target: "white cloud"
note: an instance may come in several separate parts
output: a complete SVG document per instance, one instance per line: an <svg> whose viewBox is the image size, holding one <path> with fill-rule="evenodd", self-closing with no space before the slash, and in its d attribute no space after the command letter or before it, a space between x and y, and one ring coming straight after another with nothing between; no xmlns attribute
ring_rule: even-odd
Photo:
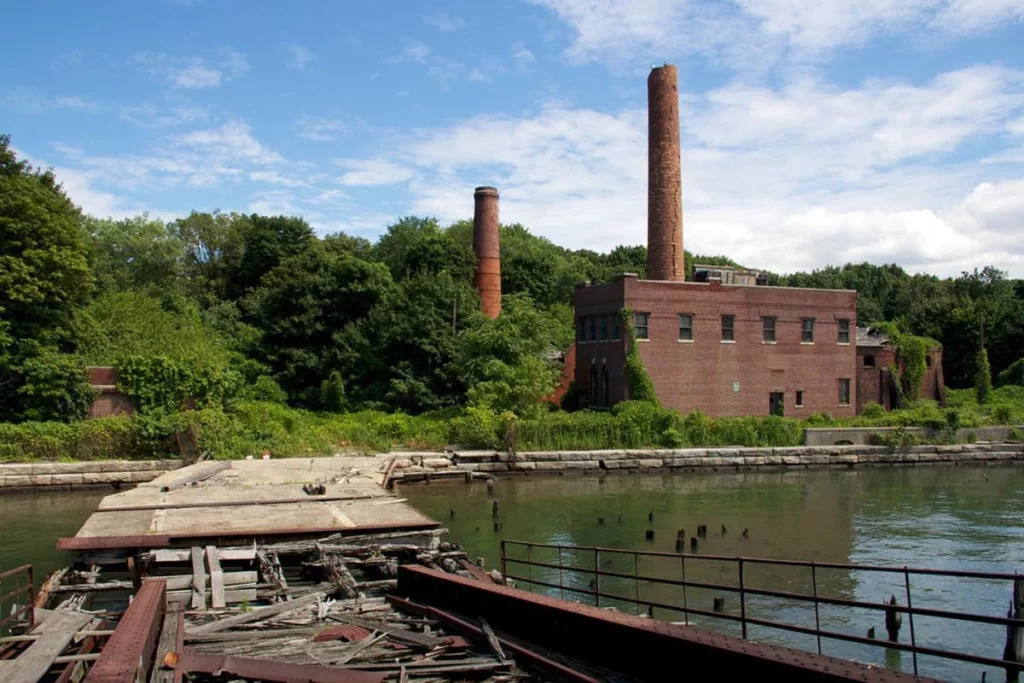
<svg viewBox="0 0 1024 683"><path fill-rule="evenodd" d="M303 180L286 176L275 170L269 170L267 171L253 171L248 174L249 179L254 182L279 185L292 188L301 187L309 187L309 183Z"/></svg>
<svg viewBox="0 0 1024 683"><path fill-rule="evenodd" d="M284 161L280 155L266 148L252 136L250 126L245 122L236 120L227 123L218 128L190 132L176 137L177 142L185 147L197 149L224 161L242 161L260 164L272 164Z"/></svg>
<svg viewBox="0 0 1024 683"><path fill-rule="evenodd" d="M121 108L120 115L121 119L142 128L163 128L204 121L208 120L208 113L205 108L193 105L181 105L159 106L149 102L145 102L138 105Z"/></svg>
<svg viewBox="0 0 1024 683"><path fill-rule="evenodd" d="M486 75L479 69L474 69L468 74L468 79L473 82L491 82L491 79Z"/></svg>
<svg viewBox="0 0 1024 683"><path fill-rule="evenodd" d="M289 55L288 67L297 70L304 70L307 65L315 58L311 51L305 46L298 44L290 44L285 47Z"/></svg>
<svg viewBox="0 0 1024 683"><path fill-rule="evenodd" d="M187 67L176 71L173 77L175 86L185 88L216 88L220 86L223 74L218 70L205 67L200 60L196 60L196 62Z"/></svg>
<svg viewBox="0 0 1024 683"><path fill-rule="evenodd" d="M331 141L347 129L342 120L319 116L303 115L297 121L298 136L313 141Z"/></svg>
<svg viewBox="0 0 1024 683"><path fill-rule="evenodd" d="M98 113L102 107L97 103L79 96L63 96L51 97L34 88L20 87L4 92L0 92L0 108L12 109L28 114L40 114L56 110L67 110L91 113Z"/></svg>
<svg viewBox="0 0 1024 683"><path fill-rule="evenodd" d="M571 59L586 61L593 60L633 66L697 55L745 68L762 69L787 54L798 60L816 59L840 47L861 45L877 37L904 34L916 40L930 33L938 37L977 33L1001 25L1024 20L1024 9L1019 0L830 0L826 2L807 2L803 0L731 0L727 2L700 0L530 0L548 8L569 25L575 36L567 54Z"/></svg>
<svg viewBox="0 0 1024 683"><path fill-rule="evenodd" d="M130 63L155 75L166 79L178 88L192 89L219 88L223 82L239 77L250 68L243 54L229 47L222 47L217 50L215 59L209 61L196 57L177 57L162 53L139 52L134 55Z"/></svg>
<svg viewBox="0 0 1024 683"><path fill-rule="evenodd" d="M420 42L416 41L406 46L400 54L389 58L386 61L390 63L413 62L424 64L432 51L430 47Z"/></svg>
<svg viewBox="0 0 1024 683"><path fill-rule="evenodd" d="M536 61L536 59L532 52L525 47L521 42L518 42L513 45L513 60L517 67L521 70L525 69Z"/></svg>
<svg viewBox="0 0 1024 683"><path fill-rule="evenodd" d="M447 33L457 31L464 27L465 21L458 17L449 17L446 13L440 12L424 19L429 24L442 33Z"/></svg>
<svg viewBox="0 0 1024 683"><path fill-rule="evenodd" d="M413 177L413 171L407 167L381 159L340 159L335 162L340 166L349 170L337 179L340 184L350 186L374 186L395 184L404 182Z"/></svg>

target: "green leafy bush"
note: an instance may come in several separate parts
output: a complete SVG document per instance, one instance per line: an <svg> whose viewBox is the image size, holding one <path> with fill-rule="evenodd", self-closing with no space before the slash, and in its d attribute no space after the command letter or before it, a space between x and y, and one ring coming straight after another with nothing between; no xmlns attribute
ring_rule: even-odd
<svg viewBox="0 0 1024 683"><path fill-rule="evenodd" d="M978 404L981 405L988 403L991 398L993 389L992 385L991 372L987 351L983 349L976 355L976 368L974 386Z"/></svg>
<svg viewBox="0 0 1024 683"><path fill-rule="evenodd" d="M867 402L864 403L860 412L860 416L869 419L878 419L885 416L886 412L883 406L875 402Z"/></svg>
<svg viewBox="0 0 1024 683"><path fill-rule="evenodd" d="M997 386L1014 385L1024 385L1024 357L1013 363L998 375L997 382Z"/></svg>
<svg viewBox="0 0 1024 683"><path fill-rule="evenodd" d="M158 410L178 410L191 404L200 407L222 405L236 396L243 387L243 377L237 372L229 368L207 362L199 357L130 356L123 359L118 369L118 388L129 397L141 413Z"/></svg>
<svg viewBox="0 0 1024 683"><path fill-rule="evenodd" d="M659 401L652 380L647 372L639 353L634 326L633 313L628 307L619 312L623 328L627 336L627 348L624 367L626 384L631 400L646 401L657 405Z"/></svg>

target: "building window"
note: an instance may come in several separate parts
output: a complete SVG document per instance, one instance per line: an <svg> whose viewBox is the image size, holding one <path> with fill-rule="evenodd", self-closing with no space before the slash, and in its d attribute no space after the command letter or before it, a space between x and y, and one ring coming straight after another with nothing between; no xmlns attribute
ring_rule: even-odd
<svg viewBox="0 0 1024 683"><path fill-rule="evenodd" d="M681 314L679 317L679 335L678 337L680 341L693 341L692 330L693 316L690 314Z"/></svg>
<svg viewBox="0 0 1024 683"><path fill-rule="evenodd" d="M803 407L803 390L797 390L795 398L795 407Z"/></svg>
<svg viewBox="0 0 1024 683"><path fill-rule="evenodd" d="M850 405L850 378L838 379L838 399L839 405Z"/></svg>
<svg viewBox="0 0 1024 683"><path fill-rule="evenodd" d="M577 319L577 342L581 343L586 341L586 318L583 316L579 316Z"/></svg>
<svg viewBox="0 0 1024 683"><path fill-rule="evenodd" d="M784 392L770 392L769 397L769 415L784 416Z"/></svg>
<svg viewBox="0 0 1024 683"><path fill-rule="evenodd" d="M872 354L866 354L863 359L863 363L864 367L872 368L875 367L875 356Z"/></svg>
<svg viewBox="0 0 1024 683"><path fill-rule="evenodd" d="M612 324L612 340L616 341L620 340L621 336L620 329L620 318L619 314L615 314L611 316Z"/></svg>
<svg viewBox="0 0 1024 683"><path fill-rule="evenodd" d="M608 316L603 314L600 318L600 341L608 341Z"/></svg>
<svg viewBox="0 0 1024 683"><path fill-rule="evenodd" d="M592 343L597 341L597 316L589 316L589 339Z"/></svg>
<svg viewBox="0 0 1024 683"><path fill-rule="evenodd" d="M763 342L775 342L776 340L775 331L776 317L762 317L763 329Z"/></svg>
<svg viewBox="0 0 1024 683"><path fill-rule="evenodd" d="M850 321L847 319L838 319L838 344L850 344Z"/></svg>
<svg viewBox="0 0 1024 683"><path fill-rule="evenodd" d="M932 365L932 358L930 355L926 355L926 367L930 368Z"/></svg>
<svg viewBox="0 0 1024 683"><path fill-rule="evenodd" d="M649 318L649 313L634 313L634 324L635 334L637 339L649 339L649 332L648 328Z"/></svg>
<svg viewBox="0 0 1024 683"><path fill-rule="evenodd" d="M802 335L801 339L802 343L814 343L814 328L815 318L804 318L802 321Z"/></svg>
<svg viewBox="0 0 1024 683"><path fill-rule="evenodd" d="M735 316L731 315L723 315L721 318L721 326L722 330L721 334L722 341L734 341L734 324Z"/></svg>

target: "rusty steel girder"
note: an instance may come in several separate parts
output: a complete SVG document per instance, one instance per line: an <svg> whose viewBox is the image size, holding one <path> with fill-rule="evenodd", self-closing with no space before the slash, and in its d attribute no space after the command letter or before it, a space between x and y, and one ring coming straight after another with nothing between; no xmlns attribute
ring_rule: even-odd
<svg viewBox="0 0 1024 683"><path fill-rule="evenodd" d="M147 678L156 648L166 604L166 579L147 579L137 593L96 661L85 678L85 683L134 683L140 675Z"/></svg>

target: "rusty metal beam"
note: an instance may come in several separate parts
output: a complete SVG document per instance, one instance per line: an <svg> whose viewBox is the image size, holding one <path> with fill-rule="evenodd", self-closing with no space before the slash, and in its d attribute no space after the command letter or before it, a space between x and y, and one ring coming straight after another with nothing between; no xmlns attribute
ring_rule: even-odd
<svg viewBox="0 0 1024 683"><path fill-rule="evenodd" d="M166 603L166 579L147 579L135 596L106 645L85 679L85 683L133 683L138 679L147 677L156 648Z"/></svg>
<svg viewBox="0 0 1024 683"><path fill-rule="evenodd" d="M215 654L202 654L186 650L179 658L175 666L176 674L193 672L210 673L225 673L250 679L283 683L382 683L388 674L352 670L350 669L286 663L270 660L239 657Z"/></svg>
<svg viewBox="0 0 1024 683"><path fill-rule="evenodd" d="M510 636L577 659L591 665L619 672L643 680L664 680L664 672L677 670L681 662L700 662L702 669L729 679L755 679L768 678L791 681L919 681L926 680L851 661L804 652L790 648L746 641L734 637L602 609L452 575L412 565L399 566L398 591L403 596L439 609L486 618L494 628Z"/></svg>
<svg viewBox="0 0 1024 683"><path fill-rule="evenodd" d="M498 640L503 647L518 656L521 661L527 661L535 667L553 675L560 680L571 681L575 683L600 683L600 680L546 657L519 643L511 641L503 636L498 636ZM483 628L458 616L430 606L420 604L394 596L388 595L387 600L400 609L435 618L451 628L457 629L480 641L487 642L486 635Z"/></svg>
<svg viewBox="0 0 1024 683"><path fill-rule="evenodd" d="M58 539L56 549L64 551L118 550L152 549L189 546L194 539L271 539L279 537L287 537L290 541L303 537L318 537L337 534L359 534L398 531L432 530L442 526L439 522L431 520L422 522L402 523L374 525L363 525L355 527L328 527L294 528L267 530L236 530L203 532L176 535L156 534L151 535L129 536L66 537Z"/></svg>

